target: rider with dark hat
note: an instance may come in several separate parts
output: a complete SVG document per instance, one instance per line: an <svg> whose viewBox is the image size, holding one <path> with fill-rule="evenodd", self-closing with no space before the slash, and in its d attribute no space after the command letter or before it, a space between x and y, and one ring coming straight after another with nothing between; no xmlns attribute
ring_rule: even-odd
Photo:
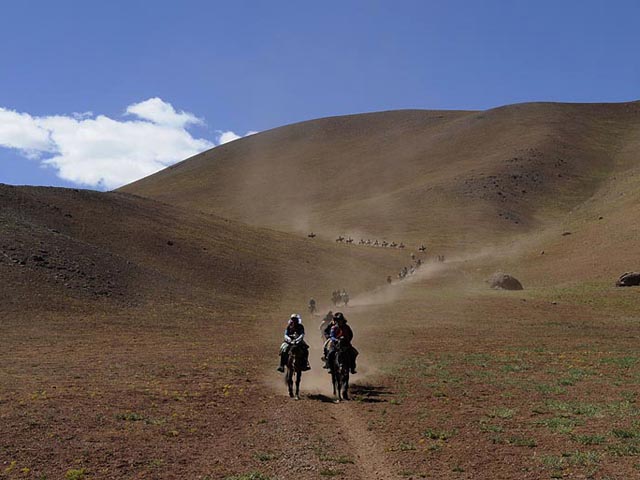
<svg viewBox="0 0 640 480"><path fill-rule="evenodd" d="M287 362L289 352L293 345L299 345L303 348L304 356L303 371L309 370L310 368L308 361L308 346L304 341L305 332L301 317L299 314L293 314L291 315L284 333L284 341L280 348L280 366L276 369L280 372L284 372L284 367Z"/></svg>
<svg viewBox="0 0 640 480"><path fill-rule="evenodd" d="M329 338L325 345L325 355L326 363L325 368L329 369L329 367L335 354L335 345L338 340L345 340L348 344L351 355L350 354L351 361L350 370L352 374L356 374L356 358L359 352L353 347L351 343L353 339L353 331L347 323L347 321L342 312L336 312L333 317L333 321L330 328Z"/></svg>

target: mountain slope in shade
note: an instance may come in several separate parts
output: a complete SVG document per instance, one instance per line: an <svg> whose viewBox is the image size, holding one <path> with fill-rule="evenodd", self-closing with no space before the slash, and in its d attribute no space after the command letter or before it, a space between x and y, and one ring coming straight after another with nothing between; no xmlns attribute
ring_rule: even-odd
<svg viewBox="0 0 640 480"><path fill-rule="evenodd" d="M374 249L350 249L330 243L248 226L204 213L195 212L124 194L53 188L15 187L0 185L0 266L3 282L0 304L3 308L54 309L95 308L101 305L140 306L150 303L196 302L227 309L240 305L261 304L277 305L286 299L296 298L304 304L309 296L323 293L328 297L333 287L345 287L356 290L377 285L384 276L395 271L400 264L399 252L394 255Z"/></svg>

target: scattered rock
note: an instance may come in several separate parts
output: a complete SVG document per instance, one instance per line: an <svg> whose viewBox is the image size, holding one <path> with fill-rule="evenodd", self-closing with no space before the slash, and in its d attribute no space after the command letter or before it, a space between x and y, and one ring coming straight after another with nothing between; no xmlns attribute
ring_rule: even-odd
<svg viewBox="0 0 640 480"><path fill-rule="evenodd" d="M618 287L635 286L640 286L640 272L626 272L620 276L615 285Z"/></svg>
<svg viewBox="0 0 640 480"><path fill-rule="evenodd" d="M173 246L174 244L174 242L170 240L168 240L167 243L168 246Z"/></svg>
<svg viewBox="0 0 640 480"><path fill-rule="evenodd" d="M540 253L540 255L544 255L545 253L545 252L543 249Z"/></svg>
<svg viewBox="0 0 640 480"><path fill-rule="evenodd" d="M572 232L566 231L562 233L562 236L567 236L572 234Z"/></svg>
<svg viewBox="0 0 640 480"><path fill-rule="evenodd" d="M499 272L492 275L488 282L491 288L497 289L512 290L524 290L521 282L514 277L508 274Z"/></svg>

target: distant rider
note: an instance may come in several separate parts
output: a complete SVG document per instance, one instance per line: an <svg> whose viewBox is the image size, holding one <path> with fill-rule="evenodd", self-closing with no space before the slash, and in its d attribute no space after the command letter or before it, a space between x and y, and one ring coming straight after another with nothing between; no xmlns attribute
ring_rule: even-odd
<svg viewBox="0 0 640 480"><path fill-rule="evenodd" d="M305 332L301 317L299 314L292 314L284 333L284 341L280 348L280 366L276 369L280 372L284 372L284 368L287 362L289 351L293 345L299 345L303 348L304 354L303 371L309 370L310 368L308 360L309 350L309 346L304 341Z"/></svg>
<svg viewBox="0 0 640 480"><path fill-rule="evenodd" d="M350 298L348 293L343 288L343 290L341 294L341 298L343 302L345 307L348 306L348 305Z"/></svg>
<svg viewBox="0 0 640 480"><path fill-rule="evenodd" d="M352 345L353 336L353 332L349 325L347 325L347 320L341 312L336 312L333 317L333 321L330 328L329 338L325 345L325 352L326 364L325 368L329 369L335 354L335 345L338 340L346 340L348 344L348 347L351 352L351 361L350 370L352 374L356 374L356 358L359 353Z"/></svg>
<svg viewBox="0 0 640 480"><path fill-rule="evenodd" d="M309 301L308 307L309 311L312 315L315 313L316 309L316 300L313 298L312 297Z"/></svg>

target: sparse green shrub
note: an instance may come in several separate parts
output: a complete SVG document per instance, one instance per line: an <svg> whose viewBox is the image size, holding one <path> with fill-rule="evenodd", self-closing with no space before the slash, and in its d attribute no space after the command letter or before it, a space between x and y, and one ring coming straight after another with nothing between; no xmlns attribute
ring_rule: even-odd
<svg viewBox="0 0 640 480"><path fill-rule="evenodd" d="M236 476L226 477L225 480L271 480L271 478L257 471L254 471L249 473L241 475Z"/></svg>
<svg viewBox="0 0 640 480"><path fill-rule="evenodd" d="M321 476L326 476L331 477L341 475L343 472L341 470L329 469L324 469L319 472Z"/></svg>
<svg viewBox="0 0 640 480"><path fill-rule="evenodd" d="M68 469L65 474L65 479L68 480L81 480L85 478L86 471L87 470L83 468L81 469Z"/></svg>
<svg viewBox="0 0 640 480"><path fill-rule="evenodd" d="M639 360L638 358L629 356L623 357L608 357L602 358L600 363L603 365L612 365L621 368L627 369L635 365Z"/></svg>
<svg viewBox="0 0 640 480"><path fill-rule="evenodd" d="M493 409L488 413L488 417L495 418L508 419L512 418L515 414L517 410L505 407L497 407Z"/></svg>
<svg viewBox="0 0 640 480"><path fill-rule="evenodd" d="M121 413L116 415L117 420L132 421L140 421L145 420L145 417L137 413L133 412L124 412L126 413Z"/></svg>
<svg viewBox="0 0 640 480"><path fill-rule="evenodd" d="M537 446L537 442L534 438L529 438L523 437L516 436L510 437L507 442L509 445L527 447L532 448Z"/></svg>
<svg viewBox="0 0 640 480"><path fill-rule="evenodd" d="M480 430L483 432L500 433L504 431L504 429L501 425L497 425L489 423L485 421L486 422L481 422L480 426Z"/></svg>
<svg viewBox="0 0 640 480"><path fill-rule="evenodd" d="M638 432L632 430L624 429L615 429L611 431L613 432L612 433L615 437L623 439L628 439L635 438L638 434Z"/></svg>
<svg viewBox="0 0 640 480"><path fill-rule="evenodd" d="M428 429L423 432L423 436L430 439L434 440L438 440L445 441L457 434L457 430L453 430L449 431L443 430Z"/></svg>
<svg viewBox="0 0 640 480"><path fill-rule="evenodd" d="M575 440L582 444L587 445L599 445L604 444L606 440L604 435L575 435Z"/></svg>
<svg viewBox="0 0 640 480"><path fill-rule="evenodd" d="M274 459L277 458L277 455L272 453L263 452L259 452L255 454L255 458L263 462L269 461Z"/></svg>
<svg viewBox="0 0 640 480"><path fill-rule="evenodd" d="M390 450L393 451L411 451L416 450L416 446L412 443L403 441L396 446L391 448Z"/></svg>
<svg viewBox="0 0 640 480"><path fill-rule="evenodd" d="M621 444L607 445L607 451L616 456L636 456L640 455L640 446L636 443L623 443Z"/></svg>
<svg viewBox="0 0 640 480"><path fill-rule="evenodd" d="M333 460L337 463L342 464L353 464L355 463L353 459L349 457L345 456L340 456L336 458Z"/></svg>
<svg viewBox="0 0 640 480"><path fill-rule="evenodd" d="M537 421L536 424L545 426L554 432L567 434L572 432L574 427L582 424L583 423L573 418L561 416L558 416Z"/></svg>
<svg viewBox="0 0 640 480"><path fill-rule="evenodd" d="M561 386L557 385L540 384L536 386L536 388L539 392L546 395L553 394L563 394L567 392L567 389Z"/></svg>

